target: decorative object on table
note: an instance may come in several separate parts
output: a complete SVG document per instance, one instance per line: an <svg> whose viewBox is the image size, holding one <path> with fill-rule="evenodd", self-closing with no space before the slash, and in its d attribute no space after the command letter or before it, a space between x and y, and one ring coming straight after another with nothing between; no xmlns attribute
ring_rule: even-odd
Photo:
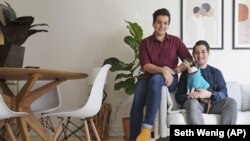
<svg viewBox="0 0 250 141"><path fill-rule="evenodd" d="M133 95L135 90L135 86L138 80L138 79L142 74L142 70L139 63L138 52L139 54L139 46L141 41L143 37L143 31L141 27L138 23L128 22L130 21L124 21L128 24L127 27L129 30L130 35L125 36L124 41L129 47L133 50L134 56L131 62L127 63L124 62L115 57L111 57L105 60L103 64L111 64L112 66L110 70L112 72L121 72L116 75L115 80L116 82L114 86L114 90L117 90L124 89L127 95ZM125 140L128 141L129 139L129 132L130 124L129 126L130 118L125 116L122 120Z"/></svg>
<svg viewBox="0 0 250 141"><path fill-rule="evenodd" d="M0 4L0 16L0 67L22 67L23 63L25 48L21 45L32 35L39 32L48 32L48 30L42 29L34 29L34 27L41 26L49 26L46 24L33 24L35 18L31 16L27 16L17 17L15 12L13 8L6 2L5 2L7 6Z"/></svg>
<svg viewBox="0 0 250 141"><path fill-rule="evenodd" d="M111 104L107 103L104 103L105 100L107 96L107 94L105 90L105 87L108 83L106 79L105 84L103 89L103 93L104 95L102 101L102 105L100 110L93 118L94 123L96 127L98 134L99 132L99 136L101 140L101 141L110 139L109 138L109 125L110 117L112 109L112 108ZM91 87L93 85L96 77L98 73L101 69L101 67L96 67L92 69L88 77L88 83ZM94 130L93 132L92 128L88 128L90 129L90 134L93 139L97 139L94 135Z"/></svg>

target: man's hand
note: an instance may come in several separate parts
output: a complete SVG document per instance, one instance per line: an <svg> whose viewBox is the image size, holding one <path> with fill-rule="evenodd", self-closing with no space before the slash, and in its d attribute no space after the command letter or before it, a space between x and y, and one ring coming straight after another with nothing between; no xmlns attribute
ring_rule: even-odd
<svg viewBox="0 0 250 141"><path fill-rule="evenodd" d="M195 91L199 92L199 98L210 98L212 94L211 92L205 89L199 89Z"/></svg>
<svg viewBox="0 0 250 141"><path fill-rule="evenodd" d="M163 66L163 70L162 75L163 75L165 79L165 83L168 87L169 86L171 85L173 80L173 76L172 75L176 73L171 69L170 68L165 66L164 68Z"/></svg>
<svg viewBox="0 0 250 141"><path fill-rule="evenodd" d="M176 74L176 72L170 68L166 66L163 67L163 68L169 71L172 75Z"/></svg>
<svg viewBox="0 0 250 141"><path fill-rule="evenodd" d="M195 91L190 93L189 92L188 97L190 99L198 99L200 94L199 92Z"/></svg>
<svg viewBox="0 0 250 141"><path fill-rule="evenodd" d="M202 99L206 98L210 98L212 94L211 92L205 89L199 89L197 90L196 90L188 95L188 98L192 98L196 99L201 98Z"/></svg>

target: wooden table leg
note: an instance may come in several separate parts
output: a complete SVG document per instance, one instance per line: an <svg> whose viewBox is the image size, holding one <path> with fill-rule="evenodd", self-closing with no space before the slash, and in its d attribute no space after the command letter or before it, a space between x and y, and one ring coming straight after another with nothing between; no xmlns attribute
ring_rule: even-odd
<svg viewBox="0 0 250 141"><path fill-rule="evenodd" d="M24 135L24 139L29 139L31 138L25 137L29 135L27 127L27 123L44 141L51 141L53 140L53 136L49 135L48 131L47 130L40 122L37 118L32 112L30 108L33 101L37 99L42 96L62 82L63 82L63 80L59 80L53 81L41 87L31 91L31 89L35 82L33 81L36 79L32 79L32 80L26 82L26 83L20 92L19 95L21 95L24 97L18 97L17 101L18 105L17 106L19 111L29 112L28 113L30 114L26 116L22 118L21 117L20 127L22 128L21 131L23 137Z"/></svg>
<svg viewBox="0 0 250 141"><path fill-rule="evenodd" d="M40 136L44 141L52 141L52 139L53 137L49 135L49 134L44 126L42 126L42 125L37 119L34 114L30 113L32 114L30 114L27 116L25 118L26 123Z"/></svg>
<svg viewBox="0 0 250 141"><path fill-rule="evenodd" d="M25 117L21 117L17 118L18 123L20 132L22 137L22 140L25 141L31 141L29 134L29 133L25 119Z"/></svg>

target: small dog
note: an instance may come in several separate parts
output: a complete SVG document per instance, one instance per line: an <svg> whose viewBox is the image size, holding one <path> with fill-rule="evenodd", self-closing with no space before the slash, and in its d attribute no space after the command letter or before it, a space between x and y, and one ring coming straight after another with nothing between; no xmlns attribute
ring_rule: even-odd
<svg viewBox="0 0 250 141"><path fill-rule="evenodd" d="M200 69L196 67L194 62L189 60L190 61L184 60L184 64L188 67L188 71L187 86L187 94L189 94L193 92L197 89L208 89L210 85L209 84L203 77L201 74ZM203 103L207 103L208 104L207 107L206 113L209 113L211 106L211 100L208 98L202 98L204 99L199 99L199 101Z"/></svg>
<svg viewBox="0 0 250 141"><path fill-rule="evenodd" d="M193 62L193 61L188 60L184 60L184 62L188 68L188 72L187 85L187 94L188 94L195 91L197 89L208 89L210 85L209 84L203 77L201 74L200 69L195 66Z"/></svg>

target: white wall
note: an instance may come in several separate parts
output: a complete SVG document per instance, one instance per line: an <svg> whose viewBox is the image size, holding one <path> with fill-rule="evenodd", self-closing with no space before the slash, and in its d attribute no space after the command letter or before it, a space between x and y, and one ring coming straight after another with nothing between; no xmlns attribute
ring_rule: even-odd
<svg viewBox="0 0 250 141"><path fill-rule="evenodd" d="M49 33L39 33L30 37L24 45L26 47L25 54L24 66L31 65L40 66L41 68L64 69L84 72L88 73L92 67L98 66L102 65L103 60L109 57L114 56L124 60L130 60L129 56L132 55L131 50L124 44L123 40L124 36L128 34L124 20L128 20L134 22L138 22L142 27L144 31L144 37L152 34L152 14L154 10L164 7L170 10L172 17L169 33L180 36L180 0L110 0L21 0L15 1L11 0L7 0L15 10L18 16L26 16L31 15L35 17L35 23L45 23L49 24ZM250 67L247 62L250 58L250 50L232 50L232 1L224 1L224 50L212 50L211 53L209 63L221 69L227 81L236 80L242 83L250 83L249 77ZM111 134L120 134L112 131L119 130L121 126L121 120L120 118L128 114L130 108L125 106L125 111L116 111L116 108L124 107L124 101L129 97L122 92L113 91L113 74L109 74L109 84L106 89L108 96L107 102L112 103L111 130ZM90 89L87 83L87 79L68 81L61 85L64 106L75 105L80 105L85 101Z"/></svg>

